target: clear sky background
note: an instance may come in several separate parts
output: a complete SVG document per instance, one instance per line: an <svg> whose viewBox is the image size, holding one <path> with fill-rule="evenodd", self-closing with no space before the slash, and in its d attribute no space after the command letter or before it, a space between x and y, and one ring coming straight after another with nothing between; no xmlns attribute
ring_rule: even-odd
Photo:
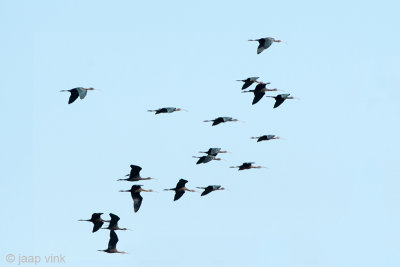
<svg viewBox="0 0 400 267"><path fill-rule="evenodd" d="M399 8L397 1L197 1L1 1L0 6L2 98L2 179L0 191L2 205L1 254L0 265L8 266L5 257L8 253L24 256L64 255L67 263L62 266L304 266L339 267L400 266L400 207L399 134L400 97ZM93 212L114 213L121 217L120 226L134 230L119 232L118 249L130 253L126 255L97 252L107 247L109 232L104 230L91 234L92 225L77 219L88 219ZM252 107L253 94L241 94L241 84L234 80L257 76L262 80L301 99L287 101L273 110L273 99L265 98ZM143 193L144 200L140 211L134 215L130 194L117 191L129 188L133 183L115 181L128 173L130 163L143 166L142 175L159 179L140 183L158 193ZM201 197L199 193L186 193L178 202L173 202L173 193L161 189L174 187L180 178L188 179L187 188L219 184L229 189ZM232 153L220 155L225 160L196 166L193 156L210 147L220 147ZM58 93L78 86L98 88L102 91L90 91L85 99L67 105L69 93ZM288 44L276 43L260 55L256 54L257 43L246 40L268 36L284 40ZM214 127L201 121L228 115L246 121L227 123ZM190 111L156 116L146 110L170 106L180 107ZM269 168L239 172L228 167L251 161ZM275 133L285 139L257 143L249 137Z"/></svg>

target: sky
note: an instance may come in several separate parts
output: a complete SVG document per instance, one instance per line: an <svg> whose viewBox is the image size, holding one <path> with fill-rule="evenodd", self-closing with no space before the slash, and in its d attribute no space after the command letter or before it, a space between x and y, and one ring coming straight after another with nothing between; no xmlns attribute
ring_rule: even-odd
<svg viewBox="0 0 400 267"><path fill-rule="evenodd" d="M400 266L400 237L399 126L399 82L400 56L398 49L399 4L395 1L199 1L0 1L0 30L3 37L0 46L0 70L2 74L1 113L3 123L1 156L3 177L0 188L4 224L1 228L1 266L18 265L6 261L7 255L41 257L40 266L46 266L44 256L63 254L66 262L61 266L234 266L299 266L349 267ZM264 98L252 107L252 94L242 94L238 80L253 76L298 98L284 102L279 108L273 110L274 99ZM110 211L121 218L119 225L133 231L119 231L118 249L129 253L125 255L97 252L107 248L109 236L107 229L91 233L92 225L78 219L89 219L93 212L103 212L106 220ZM131 188L132 183L117 181L130 171L129 164L142 166L142 176L158 179L139 183L158 192L142 193L144 199L139 213L134 213L130 194L117 192ZM188 179L187 188L217 184L228 189L201 197L199 192L187 192L179 201L173 202L173 192L164 192L163 188L173 188L180 178ZM225 160L198 165L193 157L212 146L231 152L220 156ZM97 88L68 106L69 94L58 92L79 86ZM257 56L257 43L246 40L269 36L282 40ZM227 115L243 121L227 123L213 127L204 121ZM146 110L169 106L183 108L189 111L155 115ZM243 171L229 168L249 161L269 168ZM257 143L249 137L273 133L283 139Z"/></svg>

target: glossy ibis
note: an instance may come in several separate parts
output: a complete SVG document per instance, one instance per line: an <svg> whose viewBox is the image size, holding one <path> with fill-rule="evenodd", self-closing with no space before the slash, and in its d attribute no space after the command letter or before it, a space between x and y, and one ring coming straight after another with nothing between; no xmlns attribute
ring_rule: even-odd
<svg viewBox="0 0 400 267"><path fill-rule="evenodd" d="M199 159L196 164L207 163L213 160L222 160L219 158L214 157L216 156L210 155L205 155L207 156L195 157L197 156L192 156L193 158L197 158Z"/></svg>
<svg viewBox="0 0 400 267"><path fill-rule="evenodd" d="M134 212L138 212L142 203L143 198L140 194L140 192L155 192L152 190L146 190L141 188L142 185L133 185L130 190L121 190L118 192L130 192L133 200L134 206Z"/></svg>
<svg viewBox="0 0 400 267"><path fill-rule="evenodd" d="M280 139L280 137L273 135L261 135L263 136L255 137L251 137L251 139L257 139L257 142L265 141L275 139Z"/></svg>
<svg viewBox="0 0 400 267"><path fill-rule="evenodd" d="M118 181L130 181L134 182L142 180L147 180L156 179L154 178L149 177L145 178L142 178L140 175L140 171L143 169L139 166L135 165L130 165L131 169L130 174L125 175L130 177L126 179L118 179Z"/></svg>
<svg viewBox="0 0 400 267"><path fill-rule="evenodd" d="M234 122L235 121L239 121L238 119L234 119L231 117L219 117L213 120L206 120L203 122L213 122L212 126L215 126L221 123L224 123L230 121Z"/></svg>
<svg viewBox="0 0 400 267"><path fill-rule="evenodd" d="M70 95L68 103L69 104L73 103L79 96L81 98L79 99L84 99L86 95L88 90L96 90L93 88L88 88L78 87L76 88L75 88L67 90L62 90L59 92L70 92Z"/></svg>
<svg viewBox="0 0 400 267"><path fill-rule="evenodd" d="M259 77L249 77L249 78L242 80L236 80L239 81L244 82L243 87L242 85L242 90L246 89L247 88L253 84L254 82L258 83L257 79L259 79Z"/></svg>
<svg viewBox="0 0 400 267"><path fill-rule="evenodd" d="M260 101L263 96L264 96L266 91L278 91L278 89L274 88L275 89L270 89L266 88L267 83L259 83L255 88L254 90L243 91L242 93L253 92L254 94L254 96L252 104L253 105Z"/></svg>
<svg viewBox="0 0 400 267"><path fill-rule="evenodd" d="M271 37L265 37L267 38L253 39L248 40L251 41L258 41L259 43L259 45L257 49L257 54L259 54L271 46L273 42L282 42L281 40L277 40Z"/></svg>
<svg viewBox="0 0 400 267"><path fill-rule="evenodd" d="M103 228L101 229L116 230L128 230L130 229L125 228L121 228L118 226L118 222L120 219L118 216L112 213L108 214L110 215L111 219L107 228Z"/></svg>
<svg viewBox="0 0 400 267"><path fill-rule="evenodd" d="M126 254L127 252L122 251L118 251L116 247L117 244L119 240L114 230L111 230L110 233L110 237L108 245L108 248L105 250L99 250L97 251L101 251L109 253L117 253Z"/></svg>
<svg viewBox="0 0 400 267"><path fill-rule="evenodd" d="M196 187L200 189L204 189L204 190L201 195L202 196L206 195L213 191L220 190L225 190L225 188L224 188L219 185L210 185L206 187Z"/></svg>
<svg viewBox="0 0 400 267"><path fill-rule="evenodd" d="M170 107L163 107L165 108L160 108L156 110L148 110L148 112L155 112L155 115L163 113L172 113L178 111L187 111L185 110L180 108Z"/></svg>
<svg viewBox="0 0 400 267"><path fill-rule="evenodd" d="M246 162L241 165L239 166L232 166L229 168L238 168L238 171L243 170L254 168L265 168L267 167L259 166L253 166L252 164L256 163L254 162Z"/></svg>
<svg viewBox="0 0 400 267"><path fill-rule="evenodd" d="M85 221L92 222L93 224L93 229L92 231L93 233L97 231L101 228L104 223L105 222L109 222L107 221L102 219L101 216L104 213L93 213L91 217L91 219L87 220L77 220L80 221Z"/></svg>
<svg viewBox="0 0 400 267"><path fill-rule="evenodd" d="M280 94L276 96L268 96L266 97L270 97L275 99L275 103L273 108L277 108L278 107L287 99L293 99L295 98L289 95L291 94Z"/></svg>
<svg viewBox="0 0 400 267"><path fill-rule="evenodd" d="M175 188L168 189L164 189L164 191L175 191L174 201L180 199L185 192L186 191L192 192L196 192L195 190L191 190L187 188L185 186L188 181L184 179L180 179L177 184Z"/></svg>

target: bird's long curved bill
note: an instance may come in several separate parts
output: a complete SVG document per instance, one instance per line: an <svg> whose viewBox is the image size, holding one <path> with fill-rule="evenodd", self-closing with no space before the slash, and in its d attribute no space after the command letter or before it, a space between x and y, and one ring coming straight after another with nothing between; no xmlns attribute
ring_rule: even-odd
<svg viewBox="0 0 400 267"><path fill-rule="evenodd" d="M130 190L119 190L119 192L130 192Z"/></svg>

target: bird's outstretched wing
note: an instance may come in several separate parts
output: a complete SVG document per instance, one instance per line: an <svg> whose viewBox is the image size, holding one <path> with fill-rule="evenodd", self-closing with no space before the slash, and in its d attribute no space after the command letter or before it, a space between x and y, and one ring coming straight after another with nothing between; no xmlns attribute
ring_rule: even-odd
<svg viewBox="0 0 400 267"><path fill-rule="evenodd" d="M174 202L175 201L181 198L182 196L185 192L184 190L180 191L176 191L174 198Z"/></svg>
<svg viewBox="0 0 400 267"><path fill-rule="evenodd" d="M247 88L253 84L254 82L255 81L251 81L249 78L245 80L243 86L242 85L242 90L246 89Z"/></svg>
<svg viewBox="0 0 400 267"><path fill-rule="evenodd" d="M259 45L257 50L257 54L259 54L263 51L271 46L273 42L270 38L263 38L259 40Z"/></svg>
<svg viewBox="0 0 400 267"><path fill-rule="evenodd" d="M92 232L93 232L93 233L97 231L101 228L104 223L103 221L97 221L92 224L94 224Z"/></svg>
<svg viewBox="0 0 400 267"><path fill-rule="evenodd" d="M259 102L265 94L265 92L257 91L255 91L254 94L254 98L252 104L253 105Z"/></svg>
<svg viewBox="0 0 400 267"><path fill-rule="evenodd" d="M109 226L107 227L111 228L117 225L119 220L121 219L116 215L112 213L108 214L110 215L111 219L109 223Z"/></svg>
<svg viewBox="0 0 400 267"><path fill-rule="evenodd" d="M69 98L68 104L70 104L74 102L79 96L78 90L74 89L73 88L70 92L71 94Z"/></svg>
<svg viewBox="0 0 400 267"><path fill-rule="evenodd" d="M108 249L110 250L111 249L115 249L117 244L119 240L117 235L116 234L114 230L111 230L110 233L110 237L108 245Z"/></svg>
<svg viewBox="0 0 400 267"><path fill-rule="evenodd" d="M132 194L132 195L134 207L134 212L138 212L138 210L139 210L142 203L143 197L139 194L141 193L136 193Z"/></svg>
<svg viewBox="0 0 400 267"><path fill-rule="evenodd" d="M93 213L91 219L89 220L94 221L95 221L99 219L100 219L100 218L103 213Z"/></svg>
<svg viewBox="0 0 400 267"><path fill-rule="evenodd" d="M213 191L213 187L211 186L207 186L203 192L202 192L201 196L207 195L208 194Z"/></svg>
<svg viewBox="0 0 400 267"><path fill-rule="evenodd" d="M207 156L204 156L200 157L196 163L197 164L206 163L204 162L206 157Z"/></svg>
<svg viewBox="0 0 400 267"><path fill-rule="evenodd" d="M276 108L280 106L285 100L285 98L279 97L274 100L276 101L273 108Z"/></svg>
<svg viewBox="0 0 400 267"><path fill-rule="evenodd" d="M87 90L86 90L82 88L77 88L77 89L80 99L84 99L87 93Z"/></svg>
<svg viewBox="0 0 400 267"><path fill-rule="evenodd" d="M177 184L176 187L177 189L180 188L184 187L185 185L188 181L184 179L180 179Z"/></svg>
<svg viewBox="0 0 400 267"><path fill-rule="evenodd" d="M141 176L139 174L142 169L140 166L134 165L130 165L131 169L129 177L129 178L133 179L131 178L137 178Z"/></svg>

